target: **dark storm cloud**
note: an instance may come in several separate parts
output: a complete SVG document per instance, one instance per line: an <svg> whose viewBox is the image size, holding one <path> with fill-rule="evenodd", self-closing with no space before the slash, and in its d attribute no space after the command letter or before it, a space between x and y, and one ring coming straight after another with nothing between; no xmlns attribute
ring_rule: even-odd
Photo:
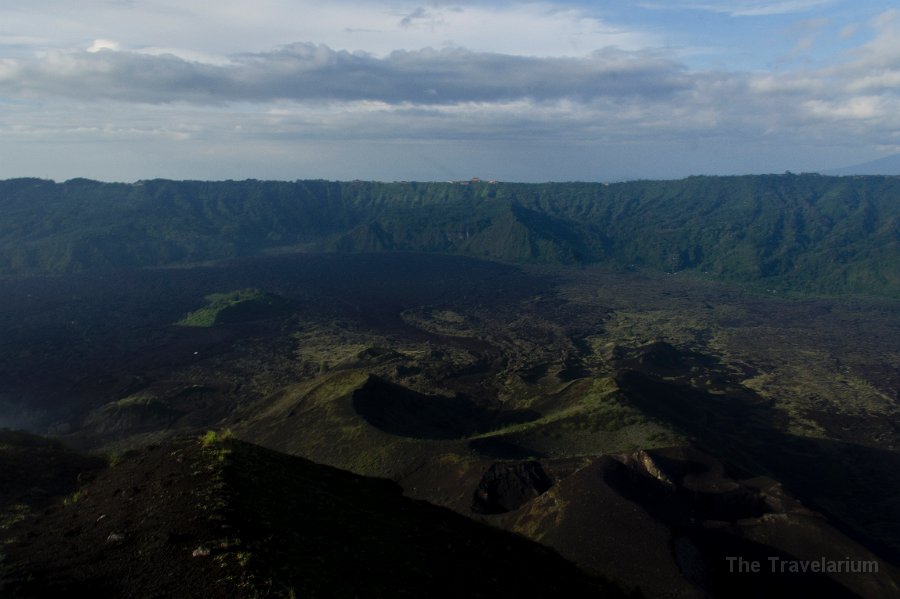
<svg viewBox="0 0 900 599"><path fill-rule="evenodd" d="M58 96L81 99L109 99L132 102L161 103L171 102L224 103L235 101L266 102L274 100L319 101L380 101L392 104L445 104L506 101L525 98L537 101L568 99L587 101L604 97L664 97L691 86L678 64L647 53L627 53L610 49L577 58L559 57L530 57L475 52L459 49L396 51L381 59L370 54L335 51L324 45L298 43L273 52L236 54L226 66L192 62L170 55L156 55L112 50L67 53L57 52L29 60L9 60L0 65L0 94L32 97Z"/></svg>

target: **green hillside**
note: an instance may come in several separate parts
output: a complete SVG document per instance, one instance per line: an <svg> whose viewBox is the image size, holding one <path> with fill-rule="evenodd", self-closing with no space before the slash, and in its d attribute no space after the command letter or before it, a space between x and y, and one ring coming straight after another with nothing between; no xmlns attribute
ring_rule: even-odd
<svg viewBox="0 0 900 599"><path fill-rule="evenodd" d="M153 180L127 184L72 180L60 184L37 179L0 180L0 274L46 274L98 269L169 265L230 258L284 247L351 252L400 251L454 253L508 261L559 264L606 262L619 266L671 272L691 271L722 279L791 291L900 295L900 177L831 177L787 174L731 177L693 177L677 181L640 181L607 185L596 183L494 184L479 182L462 183L288 182L236 181L213 182Z"/></svg>

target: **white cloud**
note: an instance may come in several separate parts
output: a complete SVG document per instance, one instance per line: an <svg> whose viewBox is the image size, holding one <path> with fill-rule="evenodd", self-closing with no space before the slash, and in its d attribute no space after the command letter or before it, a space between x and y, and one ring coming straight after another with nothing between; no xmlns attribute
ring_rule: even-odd
<svg viewBox="0 0 900 599"><path fill-rule="evenodd" d="M533 158L532 167L589 168L595 154L616 165L643 152L674 164L722 163L731 155L756 166L791 159L775 171L808 169L801 161L838 153L843 148L892 147L900 142L900 10L885 11L866 28L840 33L840 23L811 18L799 24L811 37L799 41L798 52L842 35L859 45L829 67L796 66L767 72L692 70L675 59L654 34L613 25L576 7L543 2L443 3L258 0L252 11L236 0L207 3L167 0L125 3L38 1L0 9L0 19L19 45L0 51L0 173L12 177L30 151L39 162L42 150L63 166L67 148L91 148L69 152L68 175L97 176L102 169L145 176L341 176L326 155L345 165L350 179L390 167L391 159L416 160L478 165L470 156L490 157L487 148L513 156L553 153L559 160ZM691 6L735 16L804 12L824 3L822 1L702 2ZM404 171L400 179L446 170L449 178L468 174L441 168ZM291 160L302 160L311 170L293 173ZM807 159L798 148L814 152Z"/></svg>
<svg viewBox="0 0 900 599"><path fill-rule="evenodd" d="M800 74L792 73L788 75L756 75L749 79L750 89L755 93L767 96L783 96L787 95L800 96L813 96L830 93L830 88L825 80L812 74Z"/></svg>
<svg viewBox="0 0 900 599"><path fill-rule="evenodd" d="M96 39L86 50L87 52L92 53L98 52L102 50L111 50L116 51L120 49L120 45L114 41L102 39Z"/></svg>
<svg viewBox="0 0 900 599"><path fill-rule="evenodd" d="M429 3L426 7L410 1L383 2L355 0L316 2L309 0L258 0L250 7L245 0L219 0L215 2L148 0L138 3L110 3L103 0L84 0L74 3L63 0L47 0L0 7L0 24L22 37L44 38L52 31L52 44L58 48L84 47L94 39L115 39L126 49L157 47L171 49L174 54L201 53L220 57L252 49L271 48L305 40L341 50L362 50L382 57L397 49L415 50L424 47L460 46L471 50L521 55L556 56L580 55L612 45L629 51L661 43L655 36L642 31L616 27L579 8L563 8L551 2L467 3L456 5Z"/></svg>
<svg viewBox="0 0 900 599"><path fill-rule="evenodd" d="M231 59L227 56L218 55L199 51L168 47L152 47L144 47L133 50L137 54L142 54L150 56L171 56L176 57L187 62L198 63L217 66L225 66L231 64Z"/></svg>
<svg viewBox="0 0 900 599"><path fill-rule="evenodd" d="M833 4L836 0L721 0L717 1L693 2L675 2L663 5L652 5L656 7L671 9L676 7L720 13L738 17L756 17L800 13Z"/></svg>
<svg viewBox="0 0 900 599"><path fill-rule="evenodd" d="M890 71L881 71L861 76L849 82L847 87L851 92L870 93L876 93L880 92L896 94L900 88L900 70L894 70Z"/></svg>
<svg viewBox="0 0 900 599"><path fill-rule="evenodd" d="M810 100L806 102L806 106L812 116L820 117L830 121L839 121L843 122L861 120L881 119L885 114L885 102L883 98L876 96L859 96L835 101L819 100Z"/></svg>
<svg viewBox="0 0 900 599"><path fill-rule="evenodd" d="M857 52L858 60L850 65L851 68L863 69L884 68L900 69L900 10L892 9L882 12L873 22L873 27L875 31L875 35L873 39L861 47Z"/></svg>

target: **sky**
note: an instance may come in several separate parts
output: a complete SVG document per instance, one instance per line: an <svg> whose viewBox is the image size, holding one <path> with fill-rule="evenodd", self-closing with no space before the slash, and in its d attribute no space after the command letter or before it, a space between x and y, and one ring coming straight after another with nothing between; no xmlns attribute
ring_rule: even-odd
<svg viewBox="0 0 900 599"><path fill-rule="evenodd" d="M452 180L476 177L509 181L606 181L734 174L824 171L900 153L900 11L887 1L833 0L460 1L456 2L239 0L33 0L0 3L0 179L27 176L63 180L80 177L111 181L150 179L277 179Z"/></svg>

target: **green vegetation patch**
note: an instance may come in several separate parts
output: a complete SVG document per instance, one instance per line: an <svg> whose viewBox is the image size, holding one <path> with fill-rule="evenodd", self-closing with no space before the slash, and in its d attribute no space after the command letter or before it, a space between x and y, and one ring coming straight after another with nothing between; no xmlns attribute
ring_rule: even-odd
<svg viewBox="0 0 900 599"><path fill-rule="evenodd" d="M285 307L286 301L277 295L266 293L258 289L251 288L222 293L216 293L205 296L206 306L190 313L183 319L175 324L182 326L201 327L210 327L220 323L244 321L276 314Z"/></svg>

